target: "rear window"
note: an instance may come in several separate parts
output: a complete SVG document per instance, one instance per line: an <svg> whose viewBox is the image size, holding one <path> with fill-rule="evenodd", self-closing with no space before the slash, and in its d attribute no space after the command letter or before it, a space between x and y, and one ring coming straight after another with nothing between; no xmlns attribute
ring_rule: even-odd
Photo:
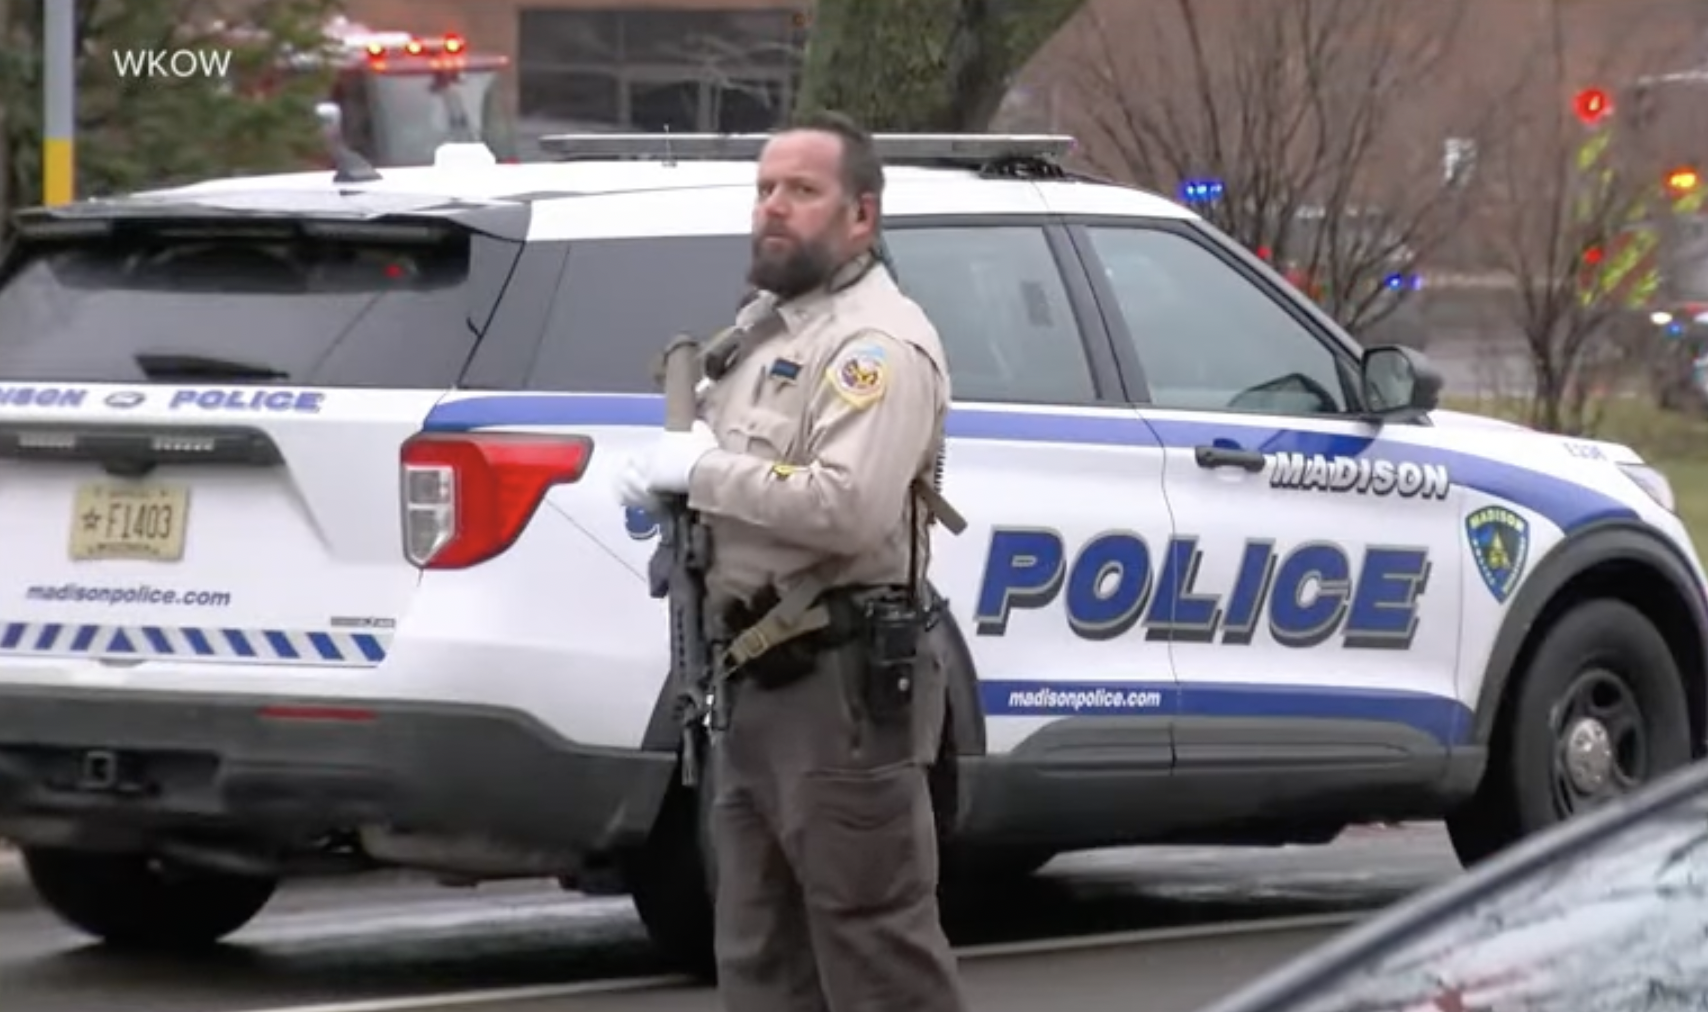
<svg viewBox="0 0 1708 1012"><path fill-rule="evenodd" d="M674 335L686 333L702 340L732 323L748 289L745 280L750 258L750 241L746 236L712 235L661 238L651 237L595 240L572 243L540 351L528 380L529 389L597 392L652 393L658 389L652 373L654 361Z"/></svg>
<svg viewBox="0 0 1708 1012"><path fill-rule="evenodd" d="M425 242L385 242L298 238L176 237L129 235L25 249L0 288L0 379L113 383L176 382L199 377L160 374L162 361L177 369L252 367L271 381L305 386L423 388L454 386L491 308L471 306L470 238L452 230Z"/></svg>

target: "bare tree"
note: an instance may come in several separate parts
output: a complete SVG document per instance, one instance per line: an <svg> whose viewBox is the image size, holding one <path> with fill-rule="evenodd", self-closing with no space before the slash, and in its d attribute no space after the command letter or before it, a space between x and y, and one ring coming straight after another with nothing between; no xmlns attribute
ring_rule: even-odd
<svg viewBox="0 0 1708 1012"><path fill-rule="evenodd" d="M803 47L798 39L787 37L738 40L707 33L687 35L667 51L673 61L696 68L700 79L710 85L707 118L713 125L724 122L724 104L730 96L738 96L767 113L772 123L787 119L789 93L782 85L785 80L798 78L803 61Z"/></svg>
<svg viewBox="0 0 1708 1012"><path fill-rule="evenodd" d="M986 128L1016 74L1081 7L1085 0L816 0L811 5L811 28L797 104L804 112L827 107L849 113L872 130L891 132L977 132Z"/></svg>
<svg viewBox="0 0 1708 1012"><path fill-rule="evenodd" d="M1355 334L1374 326L1399 307L1411 286L1392 282L1450 238L1472 205L1477 163L1503 132L1503 94L1517 85L1521 69L1510 65L1480 85L1477 102L1420 104L1418 95L1471 84L1447 80L1446 68L1466 32L1465 14L1472 0L1387 0L1148 0L1143 4L1091 3L1074 26L1076 59L1061 72L1074 132L1083 139L1086 156L1100 171L1166 192L1194 180L1211 182L1195 203L1208 220L1282 269ZM1450 110L1453 121L1420 121L1420 112Z"/></svg>
<svg viewBox="0 0 1708 1012"><path fill-rule="evenodd" d="M1659 216L1665 216L1664 170L1657 135L1619 106L1628 93L1616 87L1602 93L1612 105L1606 116L1588 125L1570 97L1575 82L1617 79L1614 64L1656 65L1667 55L1619 53L1620 39L1608 39L1602 50L1574 62L1568 55L1565 24L1556 3L1550 21L1544 71L1527 92L1496 162L1492 162L1486 211L1490 253L1511 287L1510 309L1530 361L1529 422L1550 431L1588 434L1597 428L1606 400L1599 394L1615 389L1636 369L1652 369L1662 348L1645 305L1654 297L1660 277Z"/></svg>

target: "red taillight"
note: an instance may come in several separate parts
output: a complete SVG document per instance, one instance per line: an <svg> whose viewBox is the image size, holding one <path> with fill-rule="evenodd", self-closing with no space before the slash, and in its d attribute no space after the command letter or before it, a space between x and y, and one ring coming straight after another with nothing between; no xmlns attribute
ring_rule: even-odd
<svg viewBox="0 0 1708 1012"><path fill-rule="evenodd" d="M414 566L430 569L451 569L471 567L501 554L517 539L549 487L578 481L588 465L593 447L591 439L531 433L473 433L469 434L421 434L404 443L401 454L404 555Z"/></svg>

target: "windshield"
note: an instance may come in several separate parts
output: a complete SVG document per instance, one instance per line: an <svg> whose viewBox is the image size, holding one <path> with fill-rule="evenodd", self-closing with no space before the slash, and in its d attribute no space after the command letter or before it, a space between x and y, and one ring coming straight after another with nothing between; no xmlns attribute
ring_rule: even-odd
<svg viewBox="0 0 1708 1012"><path fill-rule="evenodd" d="M145 365L163 359L230 364L224 368L279 382L323 386L439 387L454 383L475 341L469 295L469 238L452 230L432 242L339 241L298 237L276 239L221 237L163 239L150 235L124 235L78 244L55 243L24 250L0 289L0 381L140 383L181 377L157 375Z"/></svg>
<svg viewBox="0 0 1708 1012"><path fill-rule="evenodd" d="M443 143L484 143L501 159L514 157L514 141L494 70L430 73L373 74L369 90L377 166L431 165L436 149Z"/></svg>
<svg viewBox="0 0 1708 1012"><path fill-rule="evenodd" d="M1285 1012L1433 1012L1444 1009L1547 1012L1697 1012L1703 1008L1704 982L1708 979L1708 786L1697 773L1698 789L1691 797L1650 815L1580 851L1501 886L1348 975L1330 982Z"/></svg>

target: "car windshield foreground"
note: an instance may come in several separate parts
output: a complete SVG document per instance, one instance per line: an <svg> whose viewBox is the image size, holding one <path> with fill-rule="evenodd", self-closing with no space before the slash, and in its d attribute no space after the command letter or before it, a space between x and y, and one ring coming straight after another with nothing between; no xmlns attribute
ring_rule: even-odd
<svg viewBox="0 0 1708 1012"><path fill-rule="evenodd" d="M1254 983L1204 1012L1429 1012L1459 1010L1556 1012L1681 1012L1708 1007L1708 772L1700 762L1596 813L1537 836L1475 871L1413 899Z"/></svg>

